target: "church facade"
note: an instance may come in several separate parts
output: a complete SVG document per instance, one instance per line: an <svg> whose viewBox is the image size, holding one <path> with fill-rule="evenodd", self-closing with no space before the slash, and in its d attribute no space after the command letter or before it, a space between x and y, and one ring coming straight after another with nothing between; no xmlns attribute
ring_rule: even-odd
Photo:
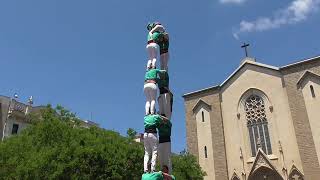
<svg viewBox="0 0 320 180"><path fill-rule="evenodd" d="M281 67L276 67L259 63L251 58L245 58L239 67L220 85L189 93L183 95L185 102L187 138L187 148L189 152L196 156L200 165L207 175L204 179L213 180L315 180L320 179L320 69L320 56L301 61Z"/></svg>

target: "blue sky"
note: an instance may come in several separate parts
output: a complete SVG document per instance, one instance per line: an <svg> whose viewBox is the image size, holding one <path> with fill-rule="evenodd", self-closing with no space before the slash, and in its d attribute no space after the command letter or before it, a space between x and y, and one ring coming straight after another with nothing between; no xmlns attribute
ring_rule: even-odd
<svg viewBox="0 0 320 180"><path fill-rule="evenodd" d="M52 105L60 104L75 112L83 119L90 119L90 113L94 114L92 119L106 129L112 129L125 134L127 129L131 127L141 132L143 131L143 122L145 98L143 92L143 83L147 54L145 50L146 40L146 23L157 20L163 23L170 34L170 48L171 58L169 64L172 90L175 95L173 119L173 151L178 152L186 148L186 140L184 108L182 95L187 92L219 84L237 67L245 54L240 47L243 42L250 42L249 54L260 62L272 65L279 66L320 54L319 38L320 22L319 0L283 0L279 1L249 0L212 0L198 1L190 0L180 1L164 0L160 1L148 0L131 1L119 0L99 0L93 1L71 0L44 1L40 0L18 1L0 1L0 72L1 78L0 95L12 96L16 91L20 96L20 100L26 102L28 96L33 95L36 105L51 103Z"/></svg>

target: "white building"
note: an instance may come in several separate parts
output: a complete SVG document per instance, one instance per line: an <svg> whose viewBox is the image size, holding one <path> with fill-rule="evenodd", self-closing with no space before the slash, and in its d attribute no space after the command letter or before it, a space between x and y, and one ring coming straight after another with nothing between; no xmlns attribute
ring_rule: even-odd
<svg viewBox="0 0 320 180"><path fill-rule="evenodd" d="M4 135L4 137L8 137L14 134L18 134L30 124L29 120L27 118L27 114L31 112L35 112L39 111L44 108L47 108L44 106L31 106L31 104L25 104L18 101L16 99L4 96L0 96L0 138L2 139ZM100 125L92 121L86 120L80 124L81 127L88 128L92 126L100 127L98 126Z"/></svg>

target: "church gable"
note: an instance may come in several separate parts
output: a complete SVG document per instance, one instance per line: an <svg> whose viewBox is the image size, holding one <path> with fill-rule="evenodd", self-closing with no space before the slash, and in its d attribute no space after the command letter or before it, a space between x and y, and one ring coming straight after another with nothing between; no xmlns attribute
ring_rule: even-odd
<svg viewBox="0 0 320 180"><path fill-rule="evenodd" d="M245 69L249 67L256 67L258 69L262 69L260 70L265 69L266 71L266 69L275 71L279 71L279 68L272 66L256 62L248 60L245 60L229 77L220 85L223 86L229 82L231 80L238 74Z"/></svg>
<svg viewBox="0 0 320 180"><path fill-rule="evenodd" d="M289 176L289 180L304 180L304 176L303 175L298 169L295 165L293 165L290 171Z"/></svg>
<svg viewBox="0 0 320 180"><path fill-rule="evenodd" d="M198 101L192 109L192 110L194 114L202 107L206 109L207 111L211 111L211 105L210 105L201 99L198 100Z"/></svg>
<svg viewBox="0 0 320 180"><path fill-rule="evenodd" d="M305 72L299 79L297 83L297 87L300 88L302 88L305 84L305 82L309 79L307 78L312 78L318 80L320 80L320 75L317 74L310 71L305 71Z"/></svg>
<svg viewBox="0 0 320 180"><path fill-rule="evenodd" d="M231 178L231 180L240 180L239 176L235 173L237 172L234 172Z"/></svg>
<svg viewBox="0 0 320 180"><path fill-rule="evenodd" d="M248 82L260 80L259 82L263 82L265 80L260 78L265 77L269 79L271 77L279 78L282 76L278 68L270 66L255 62L251 62L247 61L249 62L245 62L235 71L221 84L221 87L222 91L223 91L229 87L233 85L232 84L237 82L240 78ZM250 83L254 85L254 82Z"/></svg>
<svg viewBox="0 0 320 180"><path fill-rule="evenodd" d="M264 168L268 169L273 172L279 176L281 176L276 169L269 160L264 152L260 149L259 149L254 161L253 165L249 174L249 180L259 169Z"/></svg>

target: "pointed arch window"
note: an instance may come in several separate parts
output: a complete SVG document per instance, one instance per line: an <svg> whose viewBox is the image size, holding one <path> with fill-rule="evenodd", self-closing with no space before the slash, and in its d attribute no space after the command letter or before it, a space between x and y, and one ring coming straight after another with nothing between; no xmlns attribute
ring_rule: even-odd
<svg viewBox="0 0 320 180"><path fill-rule="evenodd" d="M256 154L259 148L260 148L267 154L272 154L272 152L269 133L268 126L267 118L265 112L265 105L263 99L259 96L255 95L251 95L246 99L245 104L245 108L247 124L249 134L252 156L256 156Z"/></svg>

